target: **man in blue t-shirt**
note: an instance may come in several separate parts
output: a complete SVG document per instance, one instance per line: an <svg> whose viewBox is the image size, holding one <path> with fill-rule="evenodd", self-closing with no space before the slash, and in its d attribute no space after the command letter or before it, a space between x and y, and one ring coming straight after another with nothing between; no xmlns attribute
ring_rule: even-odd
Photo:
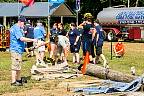
<svg viewBox="0 0 144 96"><path fill-rule="evenodd" d="M36 44L40 44L44 43L46 34L46 32L44 28L44 26L43 26L41 21L39 21L38 20L37 25L34 29L34 38L38 40L38 43ZM41 46L37 49L36 49L35 53L36 57L36 65L40 65L39 64L45 67L45 64L43 60L44 56L45 49L45 45L42 45L44 46Z"/></svg>
<svg viewBox="0 0 144 96"><path fill-rule="evenodd" d="M25 45L24 47L24 42L37 42L37 40L35 39L31 39L24 37L24 33L23 30L24 26L24 22L26 21L25 17L21 16L20 18L19 16L18 23L14 24L10 29L10 50L11 54L12 66L11 65L12 72L11 70L12 74L11 72L12 78L11 85L14 86L21 86L22 84L21 78L20 75L21 68L22 58L22 54L24 51Z"/></svg>
<svg viewBox="0 0 144 96"><path fill-rule="evenodd" d="M96 56L97 54L96 59L96 64L98 62L99 58L100 56L104 62L103 65L105 67L107 67L107 61L105 57L102 52L102 50L104 39L104 33L102 28L99 24L99 21L97 20L95 21L94 22L94 23L97 33L95 47L96 45Z"/></svg>

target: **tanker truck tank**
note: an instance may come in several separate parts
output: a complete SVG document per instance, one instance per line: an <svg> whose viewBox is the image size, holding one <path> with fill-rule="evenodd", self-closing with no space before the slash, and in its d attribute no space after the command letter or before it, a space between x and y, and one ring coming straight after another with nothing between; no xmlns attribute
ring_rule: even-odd
<svg viewBox="0 0 144 96"><path fill-rule="evenodd" d="M127 38L133 39L137 39L144 38L144 31L142 34L141 32L144 28L143 29L144 19L144 7L138 7L122 8L115 8L109 7L111 8L105 8L101 11L98 13L97 18L105 31L108 31L105 33L109 34L109 31L113 31L114 35L114 36L119 35L123 36L130 35L126 37L129 37ZM123 32L123 30L128 30L125 32Z"/></svg>
<svg viewBox="0 0 144 96"><path fill-rule="evenodd" d="M105 24L144 24L144 7L131 7L129 8L104 8L103 11L99 12L97 16L97 19L98 17L100 23Z"/></svg>

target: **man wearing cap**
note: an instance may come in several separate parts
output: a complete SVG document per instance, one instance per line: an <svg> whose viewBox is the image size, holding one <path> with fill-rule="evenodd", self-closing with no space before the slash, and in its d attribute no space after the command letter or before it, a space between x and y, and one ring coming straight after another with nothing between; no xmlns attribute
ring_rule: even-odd
<svg viewBox="0 0 144 96"><path fill-rule="evenodd" d="M40 44L44 43L46 34L46 32L43 25L42 24L42 23L39 19L37 22L37 25L34 29L34 38L38 40L38 43L36 44ZM36 65L44 65L45 67L45 64L43 60L44 56L45 49L45 45L44 45L42 46L41 46L37 49L35 50L36 60Z"/></svg>
<svg viewBox="0 0 144 96"><path fill-rule="evenodd" d="M24 51L25 45L24 47L24 42L37 42L37 40L35 39L31 39L24 37L24 33L23 30L24 26L24 22L26 21L25 17L22 17L22 16L18 18L18 22L11 27L10 30L10 48L11 56L12 64L11 68L12 70L11 72L12 76L11 80L12 78L11 85L14 86L21 86L22 84L21 78L20 75L22 60L22 55Z"/></svg>
<svg viewBox="0 0 144 96"><path fill-rule="evenodd" d="M91 63L95 63L95 59L94 46L93 42L94 38L94 34L96 30L95 30L92 19L93 17L91 13L85 13L84 16L85 21L82 21L84 22L80 24L79 27L82 28L83 28L82 37L82 45L83 49L82 47L83 51L83 56L86 56L86 52L89 52L90 56L90 61Z"/></svg>

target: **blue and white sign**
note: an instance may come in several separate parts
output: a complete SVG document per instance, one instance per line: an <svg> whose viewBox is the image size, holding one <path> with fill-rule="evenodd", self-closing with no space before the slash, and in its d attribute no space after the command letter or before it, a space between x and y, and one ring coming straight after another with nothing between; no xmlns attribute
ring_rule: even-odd
<svg viewBox="0 0 144 96"><path fill-rule="evenodd" d="M80 11L80 0L76 0L76 10L79 11Z"/></svg>
<svg viewBox="0 0 144 96"><path fill-rule="evenodd" d="M53 3L62 3L66 1L64 0L48 0L48 2Z"/></svg>
<svg viewBox="0 0 144 96"><path fill-rule="evenodd" d="M120 12L116 17L116 18L120 24L144 24L144 11L122 11L124 12Z"/></svg>

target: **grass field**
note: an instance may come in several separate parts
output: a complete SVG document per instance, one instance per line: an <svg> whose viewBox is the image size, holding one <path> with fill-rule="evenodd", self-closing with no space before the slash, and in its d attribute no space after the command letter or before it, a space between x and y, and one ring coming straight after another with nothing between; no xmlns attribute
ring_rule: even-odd
<svg viewBox="0 0 144 96"><path fill-rule="evenodd" d="M124 42L126 52L123 58L114 58L113 56L112 60L110 60L111 55L110 48L110 42L105 42L104 45L103 50L104 54L109 62L109 65L111 69L119 71L130 74L130 68L133 66L135 66L136 70L136 75L140 75L143 74L144 62L144 52L143 47L144 49L144 44L142 43L132 43ZM30 80L29 81L25 86L19 87L12 87L10 86L11 74L10 68L11 66L10 57L10 53L8 52L0 52L0 95L5 94L9 94L13 92L21 92L27 90L31 90L36 88L46 90L50 93L52 93L53 88L56 87L57 84L63 81L56 80L52 80L48 82L45 82ZM22 76L29 77L27 76L31 76L30 71L30 69L32 65L35 61L35 57L30 58L26 58L24 53L22 71ZM70 54L68 58L70 65L72 62L72 57ZM82 80L87 78L85 77L81 78L77 78L76 80ZM51 96L56 96L54 95L48 95ZM102 64L100 64L98 65L102 66ZM89 77L89 79L91 78L93 77ZM8 95L6 95L4 96L8 96ZM12 96L10 94L9 96ZM42 96L40 95L39 95L37 96ZM114 41L113 44L115 43ZM17 96L19 96L18 94Z"/></svg>

